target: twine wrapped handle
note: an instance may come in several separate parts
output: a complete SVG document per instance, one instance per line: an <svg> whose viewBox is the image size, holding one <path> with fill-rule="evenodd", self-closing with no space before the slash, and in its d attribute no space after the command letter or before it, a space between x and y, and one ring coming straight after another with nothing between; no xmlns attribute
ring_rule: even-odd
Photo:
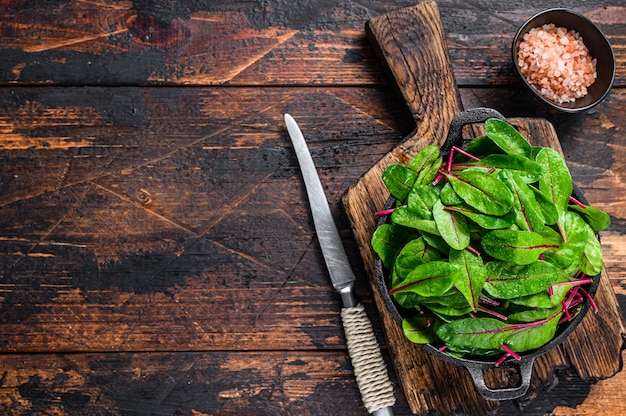
<svg viewBox="0 0 626 416"><path fill-rule="evenodd" d="M365 406L368 412L376 416L389 416L393 415L392 407L395 402L393 391L393 386L389 378L383 358L371 324L364 308L360 303L355 306L342 308L341 314L349 352L358 386Z"/></svg>

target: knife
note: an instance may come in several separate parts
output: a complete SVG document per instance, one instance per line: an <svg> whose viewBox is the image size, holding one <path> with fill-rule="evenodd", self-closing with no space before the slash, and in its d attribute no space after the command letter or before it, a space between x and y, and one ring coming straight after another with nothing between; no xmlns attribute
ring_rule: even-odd
<svg viewBox="0 0 626 416"><path fill-rule="evenodd" d="M300 128L291 115L285 114L285 121L302 173L311 209L317 236L332 284L341 296L343 304L341 314L348 350L363 403L368 412L376 416L393 416L393 406L395 399L391 382L370 321L363 306L356 301L353 292L355 277L331 213L330 208L310 153Z"/></svg>

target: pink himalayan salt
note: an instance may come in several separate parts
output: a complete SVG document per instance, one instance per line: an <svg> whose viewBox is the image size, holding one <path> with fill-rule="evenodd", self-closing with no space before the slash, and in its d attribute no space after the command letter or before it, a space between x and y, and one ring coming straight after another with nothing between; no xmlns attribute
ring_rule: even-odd
<svg viewBox="0 0 626 416"><path fill-rule="evenodd" d="M591 57L582 37L576 32L562 27L557 27L553 24L547 24L540 27L534 28L524 35L517 52L518 65L523 76L544 96L548 99L559 104L571 102L586 95L588 87L594 83L597 76L596 69L596 60Z"/></svg>

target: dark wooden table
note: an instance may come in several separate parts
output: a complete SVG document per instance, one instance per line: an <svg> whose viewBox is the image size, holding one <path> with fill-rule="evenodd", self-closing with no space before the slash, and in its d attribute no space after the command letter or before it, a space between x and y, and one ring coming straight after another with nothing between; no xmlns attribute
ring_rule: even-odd
<svg viewBox="0 0 626 416"><path fill-rule="evenodd" d="M384 344L383 330L341 200L347 189L415 127L365 36L364 25L369 18L416 3L402 0L227 1L67 1L53 0L44 2L2 1L0 12L0 413L14 415L291 415L365 415L351 368L339 315L340 301L330 285L315 235L301 178L282 120L283 112L292 113L304 130L359 281L356 293L372 319L379 340ZM544 107L524 91L512 71L509 48L516 29L525 19L555 3L516 1L449 1L438 1L454 73L464 107L492 106L508 117L544 117L554 124L575 181L584 189L590 202L611 214L613 224L602 235L607 271L619 302L626 308L626 195L626 6L620 1L558 2L588 16L606 33L617 55L617 80L608 98L594 109L578 115L563 115ZM569 415L626 414L626 371L602 381L583 380L567 368L556 372L553 384L527 401L503 403L497 414ZM396 386L396 414L411 413L401 390Z"/></svg>

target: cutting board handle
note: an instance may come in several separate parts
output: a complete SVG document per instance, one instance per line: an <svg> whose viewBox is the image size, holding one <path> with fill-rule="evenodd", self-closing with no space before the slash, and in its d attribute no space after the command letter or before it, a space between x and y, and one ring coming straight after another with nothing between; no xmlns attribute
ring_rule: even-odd
<svg viewBox="0 0 626 416"><path fill-rule="evenodd" d="M366 23L365 30L370 42L393 79L416 124L416 130L411 136L420 138L420 142L430 144L442 144L446 136L447 129L455 115L462 110L461 101L452 70L444 31L436 2L431 0L426 0L415 6L394 11L393 22L385 15L371 19Z"/></svg>

